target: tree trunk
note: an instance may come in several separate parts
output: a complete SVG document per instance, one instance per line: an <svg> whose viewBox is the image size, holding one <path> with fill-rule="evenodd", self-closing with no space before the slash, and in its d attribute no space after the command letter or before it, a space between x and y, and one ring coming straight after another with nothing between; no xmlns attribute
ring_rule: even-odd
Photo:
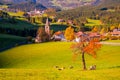
<svg viewBox="0 0 120 80"><path fill-rule="evenodd" d="M84 70L88 69L86 67L85 59L84 52L82 52L82 60L83 66L83 70Z"/></svg>

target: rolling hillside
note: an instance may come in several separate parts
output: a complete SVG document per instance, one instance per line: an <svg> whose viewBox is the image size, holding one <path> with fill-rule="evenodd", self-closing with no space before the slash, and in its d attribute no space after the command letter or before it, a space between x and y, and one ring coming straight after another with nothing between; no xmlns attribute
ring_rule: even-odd
<svg viewBox="0 0 120 80"><path fill-rule="evenodd" d="M54 0L52 1L55 6L58 6L62 8L63 9L71 9L81 6L86 5L90 5L95 1L93 0L73 0L75 1L71 0L64 0L60 1L58 0Z"/></svg>
<svg viewBox="0 0 120 80"><path fill-rule="evenodd" d="M34 77L36 80L62 80L60 79L67 80L108 80L119 80L120 78L120 73L119 75L120 67L120 62L119 60L120 56L119 51L120 53L119 46L116 46L104 45L101 50L96 54L98 54L96 59L95 59L88 55L85 55L86 59L87 68L89 68L90 65L92 65L96 64L97 66L97 70L92 71L88 70L86 71L82 71L81 55L77 58L75 62L73 61L72 60L72 53L70 49L71 42L50 42L49 43L33 44L21 46L5 51L0 53L0 68L3 70L0 70L0 72L6 73L12 76L8 77L8 75L6 75L5 79L8 80L11 78L15 79L16 77L21 79L22 78L28 78L26 79L32 78L32 80L33 80ZM63 68L61 67L65 67L65 69L61 70L57 70L60 68ZM0 79L4 78L2 73ZM59 66L59 68L54 68L56 67L54 66ZM70 70L70 66L73 66L72 70L71 68ZM3 68L10 68L4 70Z"/></svg>
<svg viewBox="0 0 120 80"><path fill-rule="evenodd" d="M32 69L30 68L37 69L35 68L42 69L48 69L52 68L57 65L60 66L68 66L73 65L75 69L82 69L81 57L80 56L77 58L75 64L72 60L72 52L70 48L71 42L47 42L49 43L33 44L25 45L14 48L0 53L0 68L27 68ZM86 61L87 67L88 67L93 64L95 64L97 65L97 69L111 69L118 68L120 67L119 62L119 55L120 49L119 51L119 46L105 45L104 45L97 54L98 54L96 59L95 59L89 55L86 54ZM57 46L59 47L56 47Z"/></svg>
<svg viewBox="0 0 120 80"><path fill-rule="evenodd" d="M27 43L27 39L24 37L17 36L5 34L0 34L0 51L3 51L9 49L18 45L18 44L22 45L20 44L25 44L26 41Z"/></svg>

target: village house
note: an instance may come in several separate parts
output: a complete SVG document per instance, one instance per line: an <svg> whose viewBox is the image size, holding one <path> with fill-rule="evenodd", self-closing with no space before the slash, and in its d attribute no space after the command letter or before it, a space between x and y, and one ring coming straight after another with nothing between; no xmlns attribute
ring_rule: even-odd
<svg viewBox="0 0 120 80"><path fill-rule="evenodd" d="M120 35L120 30L118 29L114 29L113 32L110 32L111 36L114 36L119 37Z"/></svg>
<svg viewBox="0 0 120 80"><path fill-rule="evenodd" d="M36 9L33 11L28 12L26 13L30 16L40 16L45 13L43 12L45 11L41 11Z"/></svg>
<svg viewBox="0 0 120 80"><path fill-rule="evenodd" d="M75 34L76 37L74 41L76 42L80 42L82 40L87 40L88 41L93 38L97 38L100 39L101 35L97 33L94 32L93 34L93 32L87 33L80 31L76 33Z"/></svg>
<svg viewBox="0 0 120 80"><path fill-rule="evenodd" d="M75 33L76 39L75 37L75 42L80 42L80 38L84 33L82 31L78 31L80 32Z"/></svg>
<svg viewBox="0 0 120 80"><path fill-rule="evenodd" d="M53 36L51 38L52 40L57 41L65 41L64 33L61 31L57 31L59 32L55 32Z"/></svg>
<svg viewBox="0 0 120 80"><path fill-rule="evenodd" d="M73 21L72 20L68 20L67 23L69 24L73 24Z"/></svg>
<svg viewBox="0 0 120 80"><path fill-rule="evenodd" d="M57 23L58 21L58 23L62 22L66 22L65 21L64 19L58 19Z"/></svg>
<svg viewBox="0 0 120 80"><path fill-rule="evenodd" d="M88 34L89 36L89 38L100 38L102 36L98 33L96 32L92 32Z"/></svg>

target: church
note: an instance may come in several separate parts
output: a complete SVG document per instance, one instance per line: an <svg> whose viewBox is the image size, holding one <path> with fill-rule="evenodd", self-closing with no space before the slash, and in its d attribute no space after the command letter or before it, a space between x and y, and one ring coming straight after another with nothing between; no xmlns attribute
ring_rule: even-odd
<svg viewBox="0 0 120 80"><path fill-rule="evenodd" d="M36 38L35 37L35 42L38 43L48 41L50 40L50 26L48 18L47 17L45 27L43 28L42 29L42 34L41 32L39 33L38 31ZM41 29L41 26L40 28L37 30ZM43 30L44 30L44 31L43 32Z"/></svg>

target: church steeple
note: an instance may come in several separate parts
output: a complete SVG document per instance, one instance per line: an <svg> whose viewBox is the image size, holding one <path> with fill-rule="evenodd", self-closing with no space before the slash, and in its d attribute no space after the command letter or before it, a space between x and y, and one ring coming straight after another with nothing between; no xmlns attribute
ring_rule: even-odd
<svg viewBox="0 0 120 80"><path fill-rule="evenodd" d="M50 28L48 18L47 17L45 27L45 31L49 36L50 34Z"/></svg>
<svg viewBox="0 0 120 80"><path fill-rule="evenodd" d="M50 28L48 18L46 20L45 29L42 27L39 28L37 32L37 37L36 35L35 42L39 43L40 42L42 42L49 41L51 36L50 35ZM41 37L41 35L42 35L42 36Z"/></svg>

